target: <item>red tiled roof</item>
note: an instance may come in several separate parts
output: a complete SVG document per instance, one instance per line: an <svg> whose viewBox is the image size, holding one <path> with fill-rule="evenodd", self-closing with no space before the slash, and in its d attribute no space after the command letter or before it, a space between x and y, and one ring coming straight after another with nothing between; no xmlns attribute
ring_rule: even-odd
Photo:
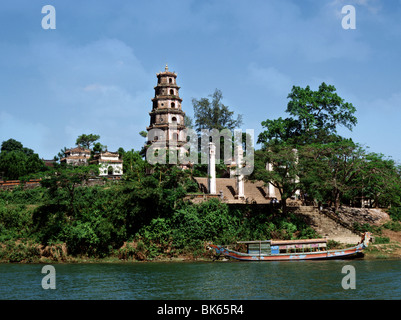
<svg viewBox="0 0 401 320"><path fill-rule="evenodd" d="M65 153L77 152L81 152L90 154L92 152L88 149L84 148L80 146L70 149L66 150Z"/></svg>

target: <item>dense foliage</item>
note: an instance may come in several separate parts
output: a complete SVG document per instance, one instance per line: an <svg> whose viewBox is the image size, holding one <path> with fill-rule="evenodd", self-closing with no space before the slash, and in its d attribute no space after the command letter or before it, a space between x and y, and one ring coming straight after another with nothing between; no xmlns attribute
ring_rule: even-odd
<svg viewBox="0 0 401 320"><path fill-rule="evenodd" d="M317 91L312 91L308 85L306 88L294 87L288 96L289 100L287 108L288 118L268 119L261 123L265 130L258 136L258 142L263 146L255 153L255 169L251 179L260 180L274 185L278 190L282 199L283 210L285 211L286 199L294 195L296 190L300 191L302 199L321 205L334 205L336 209L342 204L357 206L367 205L377 207L401 206L401 168L395 161L380 154L373 153L350 139L342 137L337 134L338 125L351 129L356 125L357 120L354 115L356 108L351 104L346 102L336 94L334 86L322 83ZM266 171L266 163L270 163L270 170Z"/></svg>
<svg viewBox="0 0 401 320"><path fill-rule="evenodd" d="M88 186L86 177L90 172L90 167L66 168L57 168L53 174L48 174L41 187L25 191L21 186L13 190L0 192L0 242L6 244L1 251L0 257L15 261L31 259L33 255L37 257L40 253L31 243L55 247L65 244L69 255L97 257L116 256L122 258L151 259L159 256L172 257L182 254L198 256L206 253L205 244L210 241L221 243L232 243L238 240L268 238L273 237L286 238L318 236L305 222L291 215L281 216L275 208L231 207L215 199L199 204L193 204L183 199L191 187L189 172L181 170L174 166L153 166L151 174L145 174L145 161L137 157L133 162L132 171L124 180L117 182L106 182L102 185ZM17 244L21 255L9 257L14 254Z"/></svg>
<svg viewBox="0 0 401 320"><path fill-rule="evenodd" d="M203 128L208 130L215 129L219 130L226 129L233 130L241 126L242 122L242 115L237 115L236 120L234 117L234 111L229 110L228 106L225 106L221 101L223 97L220 90L216 89L212 95L210 95L212 101L208 100L210 98L192 99L193 109L194 107L195 124L195 128L199 133Z"/></svg>
<svg viewBox="0 0 401 320"><path fill-rule="evenodd" d="M33 150L25 147L20 142L13 139L11 139L2 142L0 156L0 180L14 180L23 179L28 176L35 173L42 172L46 170L45 164Z"/></svg>

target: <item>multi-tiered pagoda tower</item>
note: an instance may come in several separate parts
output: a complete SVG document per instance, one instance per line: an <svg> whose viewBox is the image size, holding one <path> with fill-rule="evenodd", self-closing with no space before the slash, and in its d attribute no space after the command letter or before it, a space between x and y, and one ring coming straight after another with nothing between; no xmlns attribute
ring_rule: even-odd
<svg viewBox="0 0 401 320"><path fill-rule="evenodd" d="M148 144L152 144L153 142L157 142L161 145L164 145L170 149L175 149L179 150L186 142L185 126L184 124L185 114L181 108L182 99L179 96L179 87L176 82L177 73L173 72L170 72L166 64L165 71L157 74L158 81L157 86L154 87L155 91L155 97L152 99L153 105L152 111L149 113L150 117L150 126L147 128L148 132L153 129L161 129L156 133L148 134Z"/></svg>

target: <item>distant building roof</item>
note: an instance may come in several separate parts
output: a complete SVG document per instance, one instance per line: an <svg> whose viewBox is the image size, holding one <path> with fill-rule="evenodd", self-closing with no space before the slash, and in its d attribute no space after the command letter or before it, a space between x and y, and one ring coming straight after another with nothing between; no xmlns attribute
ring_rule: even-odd
<svg viewBox="0 0 401 320"><path fill-rule="evenodd" d="M46 160L42 159L44 162L46 166L50 167L54 167L54 164L57 162L54 160Z"/></svg>
<svg viewBox="0 0 401 320"><path fill-rule="evenodd" d="M123 163L123 160L120 159L120 155L118 152L114 152L106 151L105 152L97 153L93 155L93 161L92 159L91 163L114 163L116 164L119 163ZM116 159L110 159L109 157L118 158Z"/></svg>
<svg viewBox="0 0 401 320"><path fill-rule="evenodd" d="M78 160L83 159L88 160L88 157L82 156L68 156L66 157L61 159L60 161L66 160L67 159L71 159Z"/></svg>
<svg viewBox="0 0 401 320"><path fill-rule="evenodd" d="M88 149L84 148L80 146L74 148L72 148L65 151L65 153L77 152L90 154L92 152Z"/></svg>

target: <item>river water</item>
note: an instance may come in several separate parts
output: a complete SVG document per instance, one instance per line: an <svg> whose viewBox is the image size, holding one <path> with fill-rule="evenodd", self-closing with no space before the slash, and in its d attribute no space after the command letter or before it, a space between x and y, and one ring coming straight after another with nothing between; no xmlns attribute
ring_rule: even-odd
<svg viewBox="0 0 401 320"><path fill-rule="evenodd" d="M172 262L85 264L54 264L55 272L55 289L44 289L41 281L47 274L42 272L43 264L0 264L0 300L12 300L90 300L94 299L117 300L274 300L298 299L309 300L328 299L332 300L365 299L375 299L386 300L401 299L401 260L357 260L305 261L269 262ZM346 283L350 284L354 281L354 288L343 289L344 277L348 279ZM343 266L351 266L352 272L343 271Z"/></svg>

